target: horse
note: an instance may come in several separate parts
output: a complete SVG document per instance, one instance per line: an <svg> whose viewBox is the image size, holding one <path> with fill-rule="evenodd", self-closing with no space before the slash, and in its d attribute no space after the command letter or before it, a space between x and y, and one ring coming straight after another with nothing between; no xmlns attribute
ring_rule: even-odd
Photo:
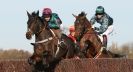
<svg viewBox="0 0 133 72"><path fill-rule="evenodd" d="M27 12L28 17L27 26L26 38L29 39L31 39L33 34L34 36L35 34L35 43L32 43L32 44L34 48L34 52L33 54L28 60L29 63L34 65L36 69L39 63L42 66L49 67L53 66L53 63L56 62L54 65L56 65L63 57L63 59L66 58L71 58L75 56L74 53L76 52L75 47L75 46L72 41L69 37L66 36L68 35L63 34L61 35L61 39L63 39L63 42L60 43L63 43L59 46L61 47L57 47L58 41L53 32L48 28L47 29L48 23L44 21L42 21L42 20L39 16L39 10L37 13L33 12L34 13L30 14ZM41 67L43 68L45 67ZM56 49L57 48L59 49ZM48 66L49 65L51 66Z"/></svg>
<svg viewBox="0 0 133 72"><path fill-rule="evenodd" d="M46 62L44 58L43 57L47 58L48 57L49 57L46 52L42 52L45 51L42 49L44 49L42 44L38 43L40 44L36 43L30 43L33 45L34 49L34 53L31 57L32 59L36 59L36 62L39 64L35 64L35 68L39 70L40 71L44 70L50 72L48 71L53 72L52 70L54 70L54 69L59 62L63 59L68 59L73 58L78 56L78 54L79 50L75 47L74 41L73 43L72 39L69 38L66 34L62 34L61 37L62 40L63 38L64 43L60 46L58 51L55 57L51 59L49 59L49 64L46 64Z"/></svg>
<svg viewBox="0 0 133 72"><path fill-rule="evenodd" d="M53 72L51 71L50 70L47 63L48 60L47 57L49 58L48 54L46 53L48 52L44 52L43 44L41 43L37 44L35 43L31 43L32 46L33 44L34 49L34 53L33 54L28 60L29 64L31 65L32 69L33 72L38 72L43 71L50 72L48 71Z"/></svg>
<svg viewBox="0 0 133 72"><path fill-rule="evenodd" d="M74 23L75 29L75 36L77 40L79 43L81 50L86 58L106 58L104 57L108 58L112 58L112 56L107 50L103 50L102 41L101 43L100 39L97 34L95 30L93 29L91 24L86 17L87 14L84 12L82 12L77 16L73 14L73 15L76 19Z"/></svg>
<svg viewBox="0 0 133 72"><path fill-rule="evenodd" d="M58 41L53 32L49 29L47 29L47 22L43 21L39 16L39 11L37 12L32 12L32 13L31 15L28 11L27 13L28 17L27 26L26 38L29 39L31 39L33 34L34 36L35 34L35 44L33 44L34 48L34 51L33 56L31 56L28 60L29 63L34 65L34 66L38 64L40 64L40 62L45 63L46 66L54 56L56 52Z"/></svg>

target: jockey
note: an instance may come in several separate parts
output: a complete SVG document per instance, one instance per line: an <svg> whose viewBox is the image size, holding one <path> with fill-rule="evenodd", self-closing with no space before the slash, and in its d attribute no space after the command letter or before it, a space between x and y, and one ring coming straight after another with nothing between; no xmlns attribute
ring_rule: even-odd
<svg viewBox="0 0 133 72"><path fill-rule="evenodd" d="M96 9L96 13L95 14L91 19L90 21L93 26L95 23L96 22L100 24L102 26L98 27L94 27L94 28L98 33L98 35L102 35L103 37L102 37L100 37L102 44L103 42L103 38L105 36L108 38L109 34L113 32L113 20L106 12L105 14L104 7L100 6L99 5ZM108 45L105 45L103 44L104 47Z"/></svg>
<svg viewBox="0 0 133 72"><path fill-rule="evenodd" d="M53 11L49 8L44 8L42 14L42 19L47 22L48 22L48 24L47 28L50 28L55 34L58 38L60 42L61 37L61 33L60 26L62 23L61 19L59 18L58 14L54 13L51 12Z"/></svg>
<svg viewBox="0 0 133 72"><path fill-rule="evenodd" d="M77 41L76 40L75 36L74 38L75 33L75 29L74 25L73 25L69 27L69 32L70 32L68 36L74 43L75 47L75 52L77 52L77 54L80 49L80 47ZM75 58L79 59L79 57L77 55Z"/></svg>
<svg viewBox="0 0 133 72"><path fill-rule="evenodd" d="M72 38L72 40L76 45L76 38L74 37L75 31L75 30L74 26L70 26L69 29L70 34L68 36L71 40Z"/></svg>

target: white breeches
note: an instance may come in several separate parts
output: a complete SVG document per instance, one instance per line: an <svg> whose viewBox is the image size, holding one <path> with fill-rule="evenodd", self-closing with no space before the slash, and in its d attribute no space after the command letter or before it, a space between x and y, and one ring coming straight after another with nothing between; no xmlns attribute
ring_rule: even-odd
<svg viewBox="0 0 133 72"><path fill-rule="evenodd" d="M106 35L108 40L109 35L113 32L114 28L113 25L110 25L108 28L103 34L99 35L99 37L101 40L102 43L103 41L103 37L101 36Z"/></svg>

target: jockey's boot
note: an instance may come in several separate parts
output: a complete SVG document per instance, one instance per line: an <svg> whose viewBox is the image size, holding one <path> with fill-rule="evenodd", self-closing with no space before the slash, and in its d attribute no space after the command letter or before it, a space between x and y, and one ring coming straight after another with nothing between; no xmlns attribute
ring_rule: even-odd
<svg viewBox="0 0 133 72"><path fill-rule="evenodd" d="M105 50L107 47L107 36L105 35L103 35L103 41L102 45Z"/></svg>
<svg viewBox="0 0 133 72"><path fill-rule="evenodd" d="M107 36L105 35L103 35L103 43L102 41L103 53L105 53L106 55L107 51Z"/></svg>

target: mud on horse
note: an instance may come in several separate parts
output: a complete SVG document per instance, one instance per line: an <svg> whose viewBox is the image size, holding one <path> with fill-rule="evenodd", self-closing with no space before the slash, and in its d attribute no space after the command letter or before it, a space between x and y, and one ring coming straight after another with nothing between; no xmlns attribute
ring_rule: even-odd
<svg viewBox="0 0 133 72"><path fill-rule="evenodd" d="M90 23L86 17L87 14L84 12L82 12L77 16L73 14L73 15L76 19L74 24L75 26L75 36L77 40L78 42L79 40L80 47L82 52L84 53L85 57L90 58L94 58L109 57L113 57L106 51L107 52L103 53L102 41L101 43L100 39L95 31L92 27Z"/></svg>

